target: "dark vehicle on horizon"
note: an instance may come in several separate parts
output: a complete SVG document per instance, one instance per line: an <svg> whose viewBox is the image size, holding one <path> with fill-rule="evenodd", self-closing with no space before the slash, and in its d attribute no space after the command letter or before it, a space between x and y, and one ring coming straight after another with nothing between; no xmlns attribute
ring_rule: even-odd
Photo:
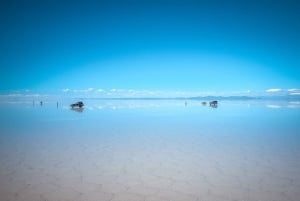
<svg viewBox="0 0 300 201"><path fill-rule="evenodd" d="M217 108L218 106L218 101L211 101L210 103L209 101L209 106L212 107Z"/></svg>
<svg viewBox="0 0 300 201"><path fill-rule="evenodd" d="M69 106L72 108L82 108L84 105L82 101L80 101L75 103L74 103Z"/></svg>

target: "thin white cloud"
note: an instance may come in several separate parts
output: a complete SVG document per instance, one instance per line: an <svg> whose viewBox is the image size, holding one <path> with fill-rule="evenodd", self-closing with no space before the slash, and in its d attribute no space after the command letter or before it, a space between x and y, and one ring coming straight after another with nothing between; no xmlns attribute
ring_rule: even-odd
<svg viewBox="0 0 300 201"><path fill-rule="evenodd" d="M67 92L72 91L68 88L66 88L61 90L64 92Z"/></svg>
<svg viewBox="0 0 300 201"><path fill-rule="evenodd" d="M269 93L281 92L283 90L278 88L272 88L274 89L269 89L265 91Z"/></svg>
<svg viewBox="0 0 300 201"><path fill-rule="evenodd" d="M300 89L292 88L294 89L288 89L288 92L300 92Z"/></svg>
<svg viewBox="0 0 300 201"><path fill-rule="evenodd" d="M85 91L87 92L91 92L95 89L93 88L89 88Z"/></svg>
<svg viewBox="0 0 300 201"><path fill-rule="evenodd" d="M216 95L216 92L211 92L205 91L207 92L179 91L181 90L175 91L170 91L150 90L146 90L124 89L119 89L113 88L108 90L100 89L102 88L97 89L90 87L91 88L83 89L75 89L65 88L60 91L64 92L80 94L88 95L90 98L91 96L98 97L114 97L118 98L127 97L138 97L142 98L149 97L160 97L165 98L184 97L203 96L212 95ZM246 93L248 92L244 92L242 93Z"/></svg>
<svg viewBox="0 0 300 201"><path fill-rule="evenodd" d="M15 93L12 93L8 94L0 95L3 97L35 97L42 96L46 97L47 96L51 96L47 94L40 94L36 93L32 94L27 94Z"/></svg>
<svg viewBox="0 0 300 201"><path fill-rule="evenodd" d="M90 87L92 88L84 89L70 89L68 88L62 89L62 92L66 92L81 93L85 93L94 91L94 88Z"/></svg>
<svg viewBox="0 0 300 201"><path fill-rule="evenodd" d="M17 93L14 93L6 95L10 97L23 96L23 94L21 94Z"/></svg>
<svg viewBox="0 0 300 201"><path fill-rule="evenodd" d="M128 93L132 95L134 95L138 93L138 91L131 89L127 91L129 92Z"/></svg>
<svg viewBox="0 0 300 201"><path fill-rule="evenodd" d="M28 97L35 97L44 96L48 96L48 95L34 94L28 94L23 96Z"/></svg>

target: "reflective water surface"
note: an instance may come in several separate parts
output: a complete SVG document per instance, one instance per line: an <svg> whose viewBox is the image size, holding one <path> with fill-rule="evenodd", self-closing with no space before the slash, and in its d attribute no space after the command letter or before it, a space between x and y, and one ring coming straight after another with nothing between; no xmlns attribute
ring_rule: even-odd
<svg viewBox="0 0 300 201"><path fill-rule="evenodd" d="M70 100L60 100L59 103L52 101L35 102L27 101L1 101L0 106L0 201L112 201L228 201L281 201L285 200L298 201L300 196L300 103L285 101L219 101L218 107L210 107L200 101L180 100L83 100L85 105L83 109L69 109Z"/></svg>

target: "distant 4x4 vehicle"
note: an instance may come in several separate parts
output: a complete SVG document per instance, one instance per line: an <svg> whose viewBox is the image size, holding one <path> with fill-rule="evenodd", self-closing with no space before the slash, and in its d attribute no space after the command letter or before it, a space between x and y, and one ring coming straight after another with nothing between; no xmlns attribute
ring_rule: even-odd
<svg viewBox="0 0 300 201"><path fill-rule="evenodd" d="M81 101L74 103L70 105L72 109L73 108L77 108L75 107L82 108L84 105L82 101Z"/></svg>

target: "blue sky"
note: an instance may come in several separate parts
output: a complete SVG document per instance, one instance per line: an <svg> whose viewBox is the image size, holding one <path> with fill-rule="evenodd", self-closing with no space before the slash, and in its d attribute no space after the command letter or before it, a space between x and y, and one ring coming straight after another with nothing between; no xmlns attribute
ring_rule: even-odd
<svg viewBox="0 0 300 201"><path fill-rule="evenodd" d="M174 1L168 0L132 1L19 1L1 1L0 8L1 31L0 36L0 65L1 69L0 80L0 93L7 93L18 90L30 90L41 93L55 93L64 89L81 90L88 88L110 90L114 89L131 90L174 91L229 91L266 90L271 88L290 89L300 87L300 1L268 1L264 0L224 1Z"/></svg>

